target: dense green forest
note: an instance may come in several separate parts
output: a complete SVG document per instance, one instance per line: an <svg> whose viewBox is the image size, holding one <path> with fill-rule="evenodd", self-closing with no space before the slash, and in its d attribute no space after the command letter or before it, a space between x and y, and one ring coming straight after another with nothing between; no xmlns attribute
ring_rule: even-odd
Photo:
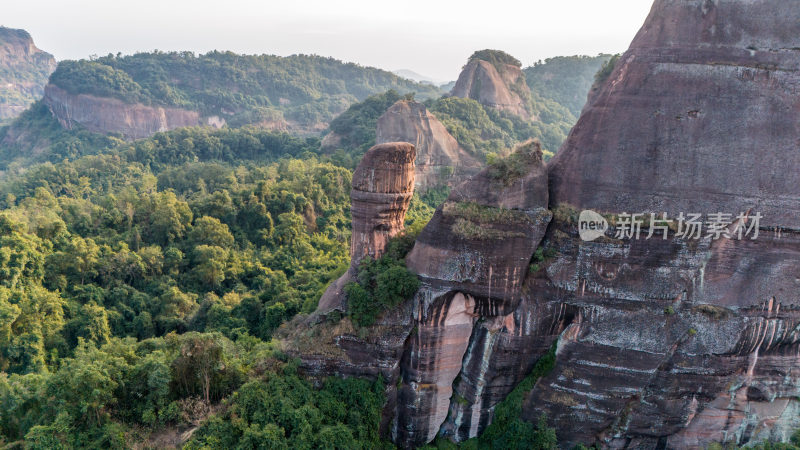
<svg viewBox="0 0 800 450"><path fill-rule="evenodd" d="M86 93L117 98L129 102L180 107L199 111L202 115L223 117L233 126L254 123L288 120L304 124L327 123L351 104L372 95L394 89L400 92L415 92L423 99L441 94L436 87L401 78L389 72L329 58L311 55L296 55L285 57L270 55L244 55L215 51L200 55L189 52L156 52L130 55L110 55L91 60L61 61L49 81L71 93Z"/></svg>
<svg viewBox="0 0 800 450"><path fill-rule="evenodd" d="M112 447L152 438L161 429L196 426L212 409L220 414L199 429L191 446L229 449L229 442L272 442L280 447L311 448L328 441L341 443L337 448L378 446L377 425L383 392L379 384L357 380L328 380L320 391L296 374L295 365L272 344L271 335L280 324L301 312L312 312L324 288L348 267L350 170L322 161L314 152L319 142L255 129L217 130L193 128L157 134L150 139L117 145L99 154L37 166L0 184L0 328L0 364L4 373L0 379L0 431L6 444L23 439L30 448ZM408 219L410 228L418 228L432 215L432 208L415 198ZM287 387L292 391L276 403L255 401Z"/></svg>

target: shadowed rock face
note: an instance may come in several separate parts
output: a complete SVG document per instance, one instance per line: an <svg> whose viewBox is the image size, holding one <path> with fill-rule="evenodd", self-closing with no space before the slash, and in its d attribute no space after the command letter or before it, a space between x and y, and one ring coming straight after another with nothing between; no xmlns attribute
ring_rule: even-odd
<svg viewBox="0 0 800 450"><path fill-rule="evenodd" d="M376 134L376 143L393 142L408 142L414 144L417 151L415 183L415 189L419 191L445 184L452 187L478 172L482 164L473 156L463 149L440 122L420 103L401 99L388 109L378 120Z"/></svg>
<svg viewBox="0 0 800 450"><path fill-rule="evenodd" d="M55 118L68 130L78 125L96 133L120 133L127 139L137 139L149 137L157 132L166 131L177 128L190 126L207 125L218 128L224 125L224 120L215 116L204 119L196 112L178 108L154 107L138 104L125 103L117 99L98 97L86 94L71 94L52 84L48 84L45 88L44 102L48 105Z"/></svg>
<svg viewBox="0 0 800 450"><path fill-rule="evenodd" d="M523 418L534 422L545 413L563 448L594 443L606 448L705 448L714 441L746 445L766 439L785 442L800 423L800 297L800 233L797 214L800 200L797 120L800 72L800 10L784 0L657 0L644 26L609 78L592 95L577 125L547 173L534 163L520 184L492 185L490 172L482 172L455 190L420 236L406 263L423 281L419 293L391 318L415 325L401 352L395 346L371 347L377 361L392 367L390 404L383 413L392 416L392 437L400 446L416 446L441 434L457 441L478 435L492 419L494 407L530 370L537 358L558 338L555 369L537 382L523 404ZM737 212L749 210L763 213L759 239L683 239L670 232L666 238L615 240L612 231L592 243L580 240L576 218L581 208L615 212ZM528 213L549 205L556 213L549 225L517 222L514 215L497 214L498 206ZM515 271L533 252L544 233L543 245L556 252L535 271ZM386 363L388 355L402 354L398 368ZM543 191L549 177L550 195Z"/></svg>
<svg viewBox="0 0 800 450"><path fill-rule="evenodd" d="M403 231L405 215L414 192L416 150L413 145L405 142L393 142L376 145L369 149L352 175L351 206L352 228L350 256L351 260L350 269L338 280L328 288L319 303L318 311L326 311L342 307L345 295L342 290L349 281L353 280L361 260L366 256L376 260L382 256L390 239Z"/></svg>
<svg viewBox="0 0 800 450"><path fill-rule="evenodd" d="M507 111L524 118L529 118L530 114L525 107L525 102L520 93L530 93L529 89L525 81L524 75L519 67L509 64L502 64L500 72L492 63L482 60L473 60L464 67L455 85L450 94L455 97L470 98L484 105L503 111Z"/></svg>

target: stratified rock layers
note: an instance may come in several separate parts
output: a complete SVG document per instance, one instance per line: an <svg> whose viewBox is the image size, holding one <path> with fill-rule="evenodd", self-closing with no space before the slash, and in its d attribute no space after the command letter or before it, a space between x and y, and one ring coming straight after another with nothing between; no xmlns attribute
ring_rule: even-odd
<svg viewBox="0 0 800 450"><path fill-rule="evenodd" d="M480 161L461 147L452 135L450 135L442 123L427 110L423 104L414 101L400 100L390 107L378 120L376 134L376 143L395 142L408 142L414 144L417 151L415 186L416 191L424 191L429 188L444 185L455 186L480 170L482 165Z"/></svg>
<svg viewBox="0 0 800 450"><path fill-rule="evenodd" d="M117 99L101 97L85 94L71 94L52 84L45 86L44 101L64 128L71 129L76 126L80 126L90 131L100 133L119 133L127 139L136 139L145 138L159 132L187 126L209 125L218 128L224 124L223 120L216 117L209 118L204 121L197 112L181 109L125 103Z"/></svg>
<svg viewBox="0 0 800 450"><path fill-rule="evenodd" d="M351 197L351 211L353 232L351 239L351 265L355 267L366 255L376 260L382 255L390 238L394 237L403 230L405 215L414 192L416 150L412 144L401 142L377 144L367 152L353 174Z"/></svg>
<svg viewBox="0 0 800 450"><path fill-rule="evenodd" d="M545 413L564 445L595 442L614 448L703 448L714 442L753 443L764 439L785 440L799 423L796 398L800 392L800 371L797 367L800 275L800 166L798 114L800 104L800 9L779 0L733 1L657 0L646 22L605 83L594 92L574 129L550 167L551 203L610 212L667 212L670 218L682 213L762 213L758 240L670 239L580 242L574 224L557 221L547 235L558 246L559 254L547 268L548 283L537 290L537 295L579 308L581 320L560 340L555 371L536 385L524 408L525 419L534 420Z"/></svg>
<svg viewBox="0 0 800 450"><path fill-rule="evenodd" d="M559 320L542 326L530 316L532 306L523 300L522 286L529 272L529 263L544 234L552 215L547 209L547 176L539 143L531 142L517 150L524 157L519 160L528 167L527 174L517 179L501 178L489 167L454 190L422 232L406 260L408 268L419 275L422 285L415 298L415 333L409 339L401 366L402 387L399 391L393 439L402 446L416 446L431 441L441 429L457 439L474 436L490 422L493 408L526 374L537 357L529 358L530 364L509 360L509 352L521 355L546 349L553 338L553 333L541 334L541 328L559 328ZM453 385L460 374L460 381L456 384L457 396L453 397ZM530 336L544 337L532 342ZM526 349L519 348L525 344L532 344Z"/></svg>
<svg viewBox="0 0 800 450"><path fill-rule="evenodd" d="M350 252L351 262L349 270L339 279L329 286L319 302L318 311L323 312L336 308L342 309L345 297L343 290L346 284L354 279L360 262L365 256L376 260L382 256L390 239L403 231L405 215L414 192L416 150L413 145L405 142L390 142L376 145L369 149L353 174L351 196L352 235Z"/></svg>

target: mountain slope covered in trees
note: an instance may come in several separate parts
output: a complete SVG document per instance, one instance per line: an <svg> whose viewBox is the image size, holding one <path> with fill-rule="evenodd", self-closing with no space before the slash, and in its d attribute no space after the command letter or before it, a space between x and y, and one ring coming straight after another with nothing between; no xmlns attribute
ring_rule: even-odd
<svg viewBox="0 0 800 450"><path fill-rule="evenodd" d="M32 448L83 447L121 447L158 438L161 431L196 427L213 410L220 414L202 427L190 447L228 448L229 440L317 447L328 441L368 448L381 445L377 435L383 392L380 384L359 380L328 380L319 391L295 373L293 364L270 339L276 327L299 312L313 312L321 291L348 266L350 170L322 161L315 154L319 141L255 129L217 130L190 128L164 133L133 143L121 142L101 154L37 166L18 176L9 176L0 186L0 330L0 435L5 443L23 440ZM417 199L407 221L425 223L433 210ZM261 401L287 389L292 390L277 404Z"/></svg>
<svg viewBox="0 0 800 450"><path fill-rule="evenodd" d="M245 55L216 51L199 55L189 52L155 52L121 56L110 55L90 60L62 61L50 79L50 83L72 94L89 94L101 97L112 97L128 103L182 108L199 112L202 116L220 116L233 126L251 123L288 121L306 125L328 122L354 102L363 100L370 95L393 89L403 92L415 92L422 97L438 96L440 92L436 87L407 80L387 71L314 55L296 55L285 57L270 55Z"/></svg>

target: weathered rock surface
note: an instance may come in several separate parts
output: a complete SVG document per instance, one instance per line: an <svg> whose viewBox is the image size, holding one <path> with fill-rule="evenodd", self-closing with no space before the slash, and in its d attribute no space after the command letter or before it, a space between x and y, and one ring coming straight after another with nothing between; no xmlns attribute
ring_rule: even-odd
<svg viewBox="0 0 800 450"><path fill-rule="evenodd" d="M423 229L407 259L407 266L425 281L437 286L441 285L487 299L486 307L490 308L493 314L506 314L514 308L533 253L534 253L552 216L548 209L547 175L538 143L530 143L523 151L529 152L528 173L514 181L494 173L491 167L454 189L446 201L436 212L430 223Z"/></svg>
<svg viewBox="0 0 800 450"><path fill-rule="evenodd" d="M524 118L531 118L531 114L527 109L525 96L531 95L520 66L504 63L498 63L498 67L487 61L476 59L469 62L462 70L457 81L450 94L455 97L470 98L486 106L515 114Z"/></svg>
<svg viewBox="0 0 800 450"><path fill-rule="evenodd" d="M526 418L533 421L545 412L564 444L597 442L612 448L704 448L713 442L754 443L763 439L786 440L798 423L796 396L800 393L800 372L797 368L799 314L800 236L797 232L800 202L797 113L800 81L800 11L779 0L735 1L694 1L656 0L649 18L606 82L592 96L575 128L550 167L551 202L610 212L716 213L762 212L760 237L756 240L666 239L581 242L573 223L556 221L547 234L561 252L547 268L548 285L537 289L538 296L580 308L580 318L560 340L555 371L536 385L523 409Z"/></svg>
<svg viewBox="0 0 800 450"><path fill-rule="evenodd" d="M390 142L376 145L369 149L353 174L351 197L352 230L350 251L351 261L350 269L338 280L328 288L319 303L318 310L322 312L343 307L344 296L343 289L348 282L353 280L361 260L365 257L376 259L383 255L389 240L403 231L405 215L414 192L416 150L412 144L404 142Z"/></svg>
<svg viewBox="0 0 800 450"><path fill-rule="evenodd" d="M53 56L36 47L31 37L26 31L0 27L0 122L16 117L35 101L43 95L43 90L49 76L55 69L56 62Z"/></svg>
<svg viewBox="0 0 800 450"><path fill-rule="evenodd" d="M800 287L800 160L797 153L800 131L795 122L800 106L800 10L784 0L656 0L650 17L609 78L593 93L578 123L548 171L534 163L523 178L498 185L488 169L455 190L419 238L406 263L421 276L422 288L402 312L391 316L396 325L406 319L413 328L401 351L393 338L368 349L361 366L377 360L392 369L390 400L384 413L392 416L391 436L405 448L427 442L439 433L458 441L477 435L490 423L495 405L528 373L538 357L558 338L555 369L536 383L523 405L523 418L535 422L544 413L563 447L595 443L604 448L705 448L715 441L748 445L766 439L784 442L800 424L800 299L797 294ZM612 229L593 243L579 239L577 216L582 207L608 212L727 213L763 213L757 240L679 238L671 230L666 238L615 239ZM543 245L555 255L536 263L540 270L520 271L544 235ZM517 222L518 215L542 210L541 222ZM330 359L329 373L339 373L338 364ZM556 212L548 227L546 206ZM398 366L389 361L401 353ZM549 196L542 190L550 179ZM740 225L753 225L752 216Z"/></svg>
<svg viewBox="0 0 800 450"><path fill-rule="evenodd" d="M378 120L375 139L378 144L388 142L408 142L414 144L417 152L415 183L415 190L424 191L429 188L444 185L454 186L478 172L482 165L478 159L462 148L439 120L420 103L407 100L400 100L390 107Z"/></svg>
<svg viewBox="0 0 800 450"><path fill-rule="evenodd" d="M117 99L95 96L87 94L72 94L52 84L45 86L44 99L54 116L64 128L71 129L76 126L80 126L90 131L100 133L120 133L127 139L138 139L148 137L156 133L182 127L205 125L220 128L226 121L218 117L201 118L198 112L177 108L161 107L127 103Z"/></svg>
<svg viewBox="0 0 800 450"><path fill-rule="evenodd" d="M454 190L419 236L414 247L406 259L407 266L421 278L422 286L416 296L415 334L411 336L401 366L402 387L399 392L393 438L401 446L416 446L431 441L451 414L444 431L461 436L474 435L490 421L492 409L525 375L531 366L508 361L508 352L524 353L509 343L521 344L531 335L539 336L540 325L531 321L529 305L520 305L523 283L529 272L530 261L545 232L552 215L547 209L547 175L538 143L532 142L517 150L529 171L519 179L499 178L491 166ZM546 348L553 338L548 335L528 348L535 351L542 345ZM453 396L453 382L460 376L458 400ZM479 318L492 318L475 327ZM491 360L504 361L486 365Z"/></svg>
<svg viewBox="0 0 800 450"><path fill-rule="evenodd" d="M796 6L783 1L710 1L656 1L649 17L604 85L594 93L568 139L550 164L554 202L606 211L664 212L675 218L678 213L739 213L752 208L765 214L763 224L797 226L800 222L800 197L796 196L800 172L786 169L800 166L800 154L797 150L800 133L796 118L800 107L800 57Z"/></svg>

